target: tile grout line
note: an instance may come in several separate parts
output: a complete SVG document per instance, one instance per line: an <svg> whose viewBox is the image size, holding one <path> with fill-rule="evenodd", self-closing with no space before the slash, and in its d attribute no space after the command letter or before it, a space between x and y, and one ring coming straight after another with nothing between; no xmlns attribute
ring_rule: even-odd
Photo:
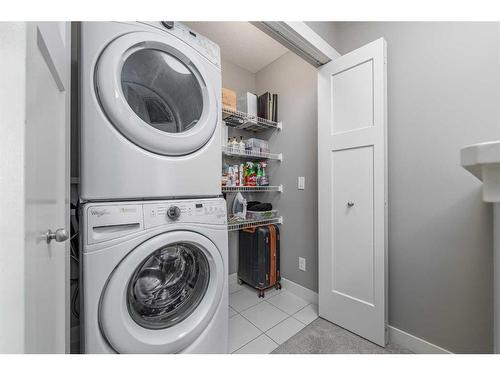
<svg viewBox="0 0 500 375"><path fill-rule="evenodd" d="M243 346L239 347L230 353L232 354L236 351L242 348L254 340L259 337L263 334L266 334L261 329L256 326L250 321L245 317L242 314L238 313L238 315L239 315L253 326L261 333L258 336L242 345Z"/></svg>
<svg viewBox="0 0 500 375"><path fill-rule="evenodd" d="M231 352L231 354L240 349L262 335L263 334L265 335L279 346L280 344L278 343L266 334L269 331L275 327L289 318L293 318L293 316L285 312L271 304L274 307L286 314L287 316L286 318L280 321L265 331L262 330L258 327L252 322L239 312L236 314L241 316L241 317L247 321L258 330L262 333L260 335ZM243 310L242 312L246 311L252 307L256 306L255 304L247 309ZM262 301L257 304L259 304L266 301ZM303 323L294 318L294 319L303 324ZM237 315L234 315L230 318L232 318Z"/></svg>
<svg viewBox="0 0 500 375"><path fill-rule="evenodd" d="M279 346L281 345L270 337L267 333L272 329L283 322L289 318L292 318L300 324L305 325L301 329L291 336L292 337L303 329L308 325L293 316L293 315L298 313L307 307L315 304L311 303L308 303L303 307L298 310L292 314L290 314L276 306L271 302L268 301L275 297L279 295L286 290L281 290L281 291L272 296L267 299L263 299L255 304L244 309L245 310L238 311L230 305L229 306L237 313L230 318L231 319L238 315L239 315L245 320L258 330L260 333L257 337L247 342L230 353L232 354L241 349L263 335L264 335L277 345ZM241 313L250 309L266 301L273 307L287 315L287 317L274 325L265 331L262 330L254 324ZM235 294L243 291L245 289L244 287L234 292L229 294ZM308 302L292 293L288 292L295 297ZM249 287L247 290L251 290Z"/></svg>

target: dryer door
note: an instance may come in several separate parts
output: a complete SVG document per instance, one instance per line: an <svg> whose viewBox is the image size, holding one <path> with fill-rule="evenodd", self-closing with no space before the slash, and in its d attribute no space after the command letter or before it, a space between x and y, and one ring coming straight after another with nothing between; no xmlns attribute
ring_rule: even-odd
<svg viewBox="0 0 500 375"><path fill-rule="evenodd" d="M122 36L111 42L104 50L96 64L95 77L95 87L97 96L106 115L115 128L130 141L144 149L162 155L176 156L189 154L203 147L211 139L219 120L219 106L215 86L219 81L211 77L209 64L193 49L177 38L167 33L161 34L150 32L133 32Z"/></svg>
<svg viewBox="0 0 500 375"><path fill-rule="evenodd" d="M110 276L102 294L99 309L99 321L102 333L111 347L118 353L176 353L187 347L199 337L213 317L222 297L224 274L224 267L221 255L215 245L207 238L197 233L186 231L175 231L161 234L146 241L131 251L119 264Z"/></svg>

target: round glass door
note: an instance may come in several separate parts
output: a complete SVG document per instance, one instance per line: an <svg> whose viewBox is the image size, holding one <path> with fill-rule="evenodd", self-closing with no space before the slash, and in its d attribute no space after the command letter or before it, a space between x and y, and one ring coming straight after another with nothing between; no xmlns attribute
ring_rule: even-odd
<svg viewBox="0 0 500 375"><path fill-rule="evenodd" d="M203 147L213 136L219 120L219 100L216 94L216 85L220 85L220 71L202 59L195 50L168 33L158 34L150 32L133 32L117 38L104 49L96 65L95 76L96 95L106 116L112 125L127 139L141 148L154 153L169 156L178 156L190 154Z"/></svg>
<svg viewBox="0 0 500 375"><path fill-rule="evenodd" d="M190 315L198 306L206 292L210 275L210 270L207 258L201 249L191 243L175 243L161 248L150 255L139 265L131 277L127 289L127 303L130 314L134 321L141 326L148 329L164 329L176 324Z"/></svg>
<svg viewBox="0 0 500 375"><path fill-rule="evenodd" d="M173 55L163 51L151 49L144 49L133 53L126 60L121 71L121 83L125 98L132 109L145 123L161 131L169 133L182 133L190 129L197 124L201 117L203 110L203 93L200 84L200 77L195 68L186 64Z"/></svg>
<svg viewBox="0 0 500 375"><path fill-rule="evenodd" d="M212 320L223 297L224 279L226 271L221 254L212 241L203 235L192 231L180 230L159 234L141 243L130 251L112 271L103 289L99 304L99 327L108 344L118 353L177 353L195 341Z"/></svg>

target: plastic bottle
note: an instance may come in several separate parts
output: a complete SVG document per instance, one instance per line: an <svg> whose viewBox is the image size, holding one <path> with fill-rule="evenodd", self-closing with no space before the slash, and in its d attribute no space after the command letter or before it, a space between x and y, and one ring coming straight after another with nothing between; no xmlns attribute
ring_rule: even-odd
<svg viewBox="0 0 500 375"><path fill-rule="evenodd" d="M239 168L239 166L238 165L234 165L233 167L235 178L235 186L240 186Z"/></svg>
<svg viewBox="0 0 500 375"><path fill-rule="evenodd" d="M241 136L240 139L240 141L238 145L239 145L239 152L241 153L245 153L245 142L243 140L243 136Z"/></svg>
<svg viewBox="0 0 500 375"><path fill-rule="evenodd" d="M240 164L239 169L239 180L240 186L244 186L244 164Z"/></svg>
<svg viewBox="0 0 500 375"><path fill-rule="evenodd" d="M235 186L234 171L232 166L229 166L228 169L228 177L227 186L229 187L233 187Z"/></svg>
<svg viewBox="0 0 500 375"><path fill-rule="evenodd" d="M260 180L260 185L263 186L269 186L269 181L265 171L266 166L267 168L267 163L265 162L261 162L260 164L261 168L261 172L262 174Z"/></svg>
<svg viewBox="0 0 500 375"><path fill-rule="evenodd" d="M261 164L259 162L257 165L256 180L256 184L257 186L261 186L262 172Z"/></svg>

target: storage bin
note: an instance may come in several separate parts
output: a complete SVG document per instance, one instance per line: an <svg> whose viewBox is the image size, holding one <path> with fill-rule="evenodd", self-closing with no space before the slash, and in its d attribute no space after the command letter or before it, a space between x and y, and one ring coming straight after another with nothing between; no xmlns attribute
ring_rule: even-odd
<svg viewBox="0 0 500 375"><path fill-rule="evenodd" d="M251 138L245 141L245 150L255 152L269 153L270 152L269 143L268 141L256 138Z"/></svg>
<svg viewBox="0 0 500 375"><path fill-rule="evenodd" d="M237 107L238 111L240 111L244 113L246 113L250 116L257 116L257 96L254 94L247 92L245 94L239 97L237 103Z"/></svg>
<svg viewBox="0 0 500 375"><path fill-rule="evenodd" d="M274 218L278 216L278 210L262 211L253 211L247 210L247 213L246 218L249 220L263 220L270 219Z"/></svg>

